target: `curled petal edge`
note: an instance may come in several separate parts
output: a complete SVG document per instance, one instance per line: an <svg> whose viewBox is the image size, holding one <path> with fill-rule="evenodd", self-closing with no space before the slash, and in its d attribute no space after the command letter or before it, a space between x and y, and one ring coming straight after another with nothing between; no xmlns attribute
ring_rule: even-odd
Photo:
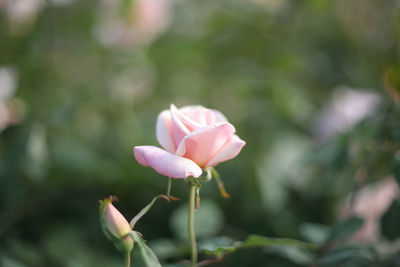
<svg viewBox="0 0 400 267"><path fill-rule="evenodd" d="M202 175L202 169L193 161L189 159L179 156L173 154L160 148L153 146L136 146L133 150L135 157L139 164L150 167L159 173L168 177L175 178L175 179L186 178L190 176L197 178Z"/></svg>
<svg viewBox="0 0 400 267"><path fill-rule="evenodd" d="M206 165L207 166L215 166L220 163L231 159L237 156L243 147L245 146L246 142L240 139L237 135L233 135L229 141L218 151Z"/></svg>
<svg viewBox="0 0 400 267"><path fill-rule="evenodd" d="M170 111L171 110L163 110L159 115L157 119L156 126L156 136L158 141L163 148L168 151L175 154L176 148L172 134L172 117Z"/></svg>

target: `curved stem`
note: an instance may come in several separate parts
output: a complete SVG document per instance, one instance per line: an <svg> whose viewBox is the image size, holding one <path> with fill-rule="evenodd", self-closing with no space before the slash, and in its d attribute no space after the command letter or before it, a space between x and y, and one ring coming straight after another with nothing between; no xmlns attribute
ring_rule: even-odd
<svg viewBox="0 0 400 267"><path fill-rule="evenodd" d="M151 209L157 199L162 198L168 201L170 201L170 200L167 196L163 195L157 195L157 196L153 198L151 202L140 211L130 222L130 228L133 229L136 223Z"/></svg>
<svg viewBox="0 0 400 267"><path fill-rule="evenodd" d="M124 266L126 267L130 267L131 266L130 262L131 258L131 254L130 253L126 253L125 256L125 262Z"/></svg>
<svg viewBox="0 0 400 267"><path fill-rule="evenodd" d="M195 267L197 264L197 248L195 236L194 225L194 218L195 198L196 188L193 184L190 188L189 205L189 215L188 220L189 228L189 232L191 247L191 267Z"/></svg>

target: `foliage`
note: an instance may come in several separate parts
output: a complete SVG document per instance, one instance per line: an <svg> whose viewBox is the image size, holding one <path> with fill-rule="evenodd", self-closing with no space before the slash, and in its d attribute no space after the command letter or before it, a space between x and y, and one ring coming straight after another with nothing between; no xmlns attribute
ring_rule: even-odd
<svg viewBox="0 0 400 267"><path fill-rule="evenodd" d="M167 181L148 168L142 168L133 160L132 149L133 145L156 144L154 123L158 112L173 103L178 106L200 104L223 111L247 145L236 159L217 167L230 199L223 199L214 181L202 184L199 214L203 212L199 228L200 261L217 266L260 266L260 262L270 266L398 266L400 259L397 227L400 221L399 200L395 197L382 212L373 212L376 216L356 212L357 194L393 176L399 182L400 123L398 70L399 66L399 11L397 1L349 0L328 1L324 0L233 0L171 1L166 24L152 29L151 34L140 36L139 40L122 38L131 35L112 25L132 25L138 29L133 7L138 0L98 1L48 0L22 19L8 5L14 1L0 1L0 70L13 70L14 76L0 71L0 91L14 78L16 89L14 95L4 100L0 92L0 121L4 117L3 107L13 111L15 121L4 128L0 122L0 196L0 266L123 266L119 255L102 235L98 219L97 200L115 194L121 201L118 206L122 214L132 219L154 196L165 192ZM189 256L188 242L178 226L189 189L183 181L173 182L171 194L182 201L157 201L152 208L134 227L149 242L136 247L133 254L148 253L147 247L153 249L162 266L184 265ZM376 222L375 235L370 239L360 239L368 222ZM369 210L375 210L376 201L369 202ZM351 212L344 212L346 204ZM106 6L113 1L117 6Z"/></svg>

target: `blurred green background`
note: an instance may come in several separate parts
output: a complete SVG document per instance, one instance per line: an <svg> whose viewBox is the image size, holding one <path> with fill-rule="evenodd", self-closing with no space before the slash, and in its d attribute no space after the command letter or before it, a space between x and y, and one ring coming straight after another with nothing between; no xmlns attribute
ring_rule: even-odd
<svg viewBox="0 0 400 267"><path fill-rule="evenodd" d="M400 175L400 74L400 2L396 0L375 1L371 0L209 0L195 1L173 0L0 0L0 199L0 267L39 266L122 266L122 258L102 234L98 218L98 200L113 194L121 200L114 205L130 219L157 194L165 192L168 180L149 168L139 166L132 154L133 145L156 144L155 124L158 113L173 103L178 106L199 104L220 110L236 128L238 134L247 144L237 158L216 166L232 198L223 200L214 181L203 185L197 228L200 243L219 236L226 236L234 240L243 240L250 234L291 238L314 242L342 218L341 211L352 192L357 192L369 184ZM171 192L182 200L171 204L161 201L136 225L165 266L188 258L184 210L189 189L183 181L175 181ZM363 248L373 248L380 264L397 267L399 246L394 240L399 236L400 208L392 205L392 216L386 215L391 226L376 237L360 241ZM301 266L310 264L305 258L282 255L261 249L237 251L215 266ZM361 212L357 215L378 221L394 197L373 215Z"/></svg>

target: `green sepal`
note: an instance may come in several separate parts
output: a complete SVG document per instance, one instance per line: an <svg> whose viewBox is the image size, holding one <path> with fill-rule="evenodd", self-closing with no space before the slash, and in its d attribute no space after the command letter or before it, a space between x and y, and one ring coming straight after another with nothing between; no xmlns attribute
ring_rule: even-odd
<svg viewBox="0 0 400 267"><path fill-rule="evenodd" d="M227 193L223 182L220 178L220 176L216 169L211 167L210 170L212 174L212 175L217 183L221 196L226 199L231 197L230 196L228 193Z"/></svg>
<svg viewBox="0 0 400 267"><path fill-rule="evenodd" d="M207 182L211 180L213 178L211 168L212 170L212 167L208 167L203 170L207 173L206 174L205 176L202 176L196 179L199 181L202 181Z"/></svg>
<svg viewBox="0 0 400 267"><path fill-rule="evenodd" d="M140 252L144 261L145 265L148 267L161 267L161 265L155 253L147 245L139 232L133 231L128 235L137 243L137 244L140 250Z"/></svg>
<svg viewBox="0 0 400 267"><path fill-rule="evenodd" d="M131 236L128 234L125 238L121 239L114 243L115 248L120 252L125 255L127 253L131 253L132 250L134 246L134 242Z"/></svg>

